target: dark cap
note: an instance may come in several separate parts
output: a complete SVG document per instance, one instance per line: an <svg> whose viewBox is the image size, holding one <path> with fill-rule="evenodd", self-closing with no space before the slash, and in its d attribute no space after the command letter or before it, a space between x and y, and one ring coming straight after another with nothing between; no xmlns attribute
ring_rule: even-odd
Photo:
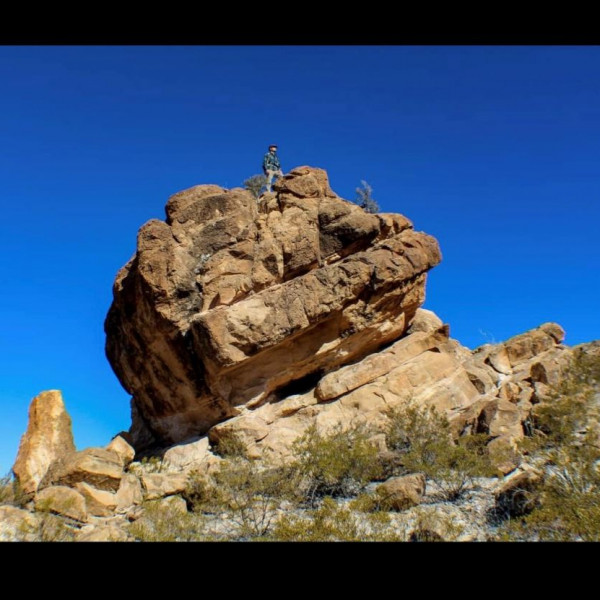
<svg viewBox="0 0 600 600"><path fill-rule="evenodd" d="M278 147L277 145L271 144L273 145L269 145L268 149L269 147L269 149L273 148L277 149Z"/></svg>

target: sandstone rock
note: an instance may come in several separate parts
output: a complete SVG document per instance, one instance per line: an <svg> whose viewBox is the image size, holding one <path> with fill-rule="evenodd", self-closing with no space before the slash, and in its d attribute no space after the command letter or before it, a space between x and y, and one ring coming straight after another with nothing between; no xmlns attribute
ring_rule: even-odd
<svg viewBox="0 0 600 600"><path fill-rule="evenodd" d="M217 186L197 186L169 198L166 222L151 220L140 229L136 255L118 273L114 287L114 300L106 320L107 356L124 387L134 396L131 431L137 450L158 442L169 445L204 433L212 426L240 413L240 408L283 398L287 387L308 376L318 376L358 360L402 336L424 300L425 273L442 259L435 239L413 230L411 222L400 215L371 215L332 193L325 171L305 166L292 170L274 186L275 195L264 196L259 208L250 193L241 189L226 190Z"/></svg>
<svg viewBox="0 0 600 600"><path fill-rule="evenodd" d="M87 510L89 515L104 517L111 516L114 512L117 505L117 498L115 493L99 490L82 481L75 484L74 488L85 498Z"/></svg>
<svg viewBox="0 0 600 600"><path fill-rule="evenodd" d="M426 351L437 347L447 339L445 331L441 329L425 333L420 331L411 334L394 343L391 347L381 352L372 355L357 363L339 369L324 376L319 382L316 388L317 398L321 401L334 399L375 380Z"/></svg>
<svg viewBox="0 0 600 600"><path fill-rule="evenodd" d="M432 311L421 308L417 309L417 310L409 328L406 333L411 334L417 332L428 332L438 330L443 327L443 321Z"/></svg>
<svg viewBox="0 0 600 600"><path fill-rule="evenodd" d="M48 487L40 491L35 498L35 507L37 511L49 512L73 519L82 522L87 522L87 516L86 503L84 497L77 491L71 488L60 485Z"/></svg>
<svg viewBox="0 0 600 600"><path fill-rule="evenodd" d="M564 339L564 330L558 325L554 323L545 323L537 328L516 336L510 339L504 343L507 355L513 368L520 363L554 347Z"/></svg>
<svg viewBox="0 0 600 600"><path fill-rule="evenodd" d="M422 474L413 474L404 476L391 478L377 487L376 491L381 500L383 506L389 509L397 511L401 511L413 506L420 504L426 491L426 477Z"/></svg>
<svg viewBox="0 0 600 600"><path fill-rule="evenodd" d="M505 400L495 400L486 404L479 416L479 431L489 433L492 437L505 436L515 439L521 439L523 436L523 431L521 423L521 414L519 408L512 403Z"/></svg>
<svg viewBox="0 0 600 600"><path fill-rule="evenodd" d="M176 495L172 495L161 499L156 501L160 504L161 509L166 509L172 514L188 514L187 504L185 500L180 496Z"/></svg>
<svg viewBox="0 0 600 600"><path fill-rule="evenodd" d="M488 356L486 360L498 372L509 376L512 372L512 368L510 360L507 351L505 347L502 346L493 350Z"/></svg>
<svg viewBox="0 0 600 600"><path fill-rule="evenodd" d="M11 506L0 506L0 542L15 541L38 541L39 537L38 532L39 516L26 510Z"/></svg>
<svg viewBox="0 0 600 600"><path fill-rule="evenodd" d="M78 482L85 482L100 490L114 492L118 490L123 473L122 459L114 452L103 448L88 448L72 454L63 459L55 461L40 484L40 488L52 485L64 485L73 487Z"/></svg>
<svg viewBox="0 0 600 600"><path fill-rule="evenodd" d="M134 474L126 473L123 477L116 495L117 504L115 509L117 513L127 513L135 506L142 504L143 500L143 492L140 480Z"/></svg>
<svg viewBox="0 0 600 600"><path fill-rule="evenodd" d="M99 524L95 524L93 525L83 527L76 537L76 541L81 542L116 542L131 541L132 538L122 529L116 525L112 524L107 525Z"/></svg>
<svg viewBox="0 0 600 600"><path fill-rule="evenodd" d="M16 460L12 470L22 491L30 496L36 492L41 481L53 461L75 452L75 447L71 427L71 420L65 408L60 390L52 390L43 392L33 399L29 408L29 419L27 429L21 440Z"/></svg>
<svg viewBox="0 0 600 600"><path fill-rule="evenodd" d="M186 489L188 476L184 473L144 473L142 476L142 482L145 493L146 500L152 500L181 493Z"/></svg>
<svg viewBox="0 0 600 600"><path fill-rule="evenodd" d="M521 464L521 457L514 443L513 438L507 435L503 435L490 441L487 447L492 465L501 473L505 475L516 469Z"/></svg>
<svg viewBox="0 0 600 600"><path fill-rule="evenodd" d="M135 456L135 450L127 439L130 439L130 435L126 432L122 432L113 438L110 443L106 447L106 449L115 453L119 457L124 468L126 468L133 460Z"/></svg>
<svg viewBox="0 0 600 600"><path fill-rule="evenodd" d="M198 468L204 463L210 460L212 454L209 449L209 440L208 435L200 438L193 438L176 445L172 446L166 450L163 456L163 463L166 469L171 471L176 470L184 471Z"/></svg>
<svg viewBox="0 0 600 600"><path fill-rule="evenodd" d="M541 473L533 469L527 469L514 474L510 477L502 481L495 493L496 511L504 517L518 517L532 511L539 501L537 491L542 481Z"/></svg>

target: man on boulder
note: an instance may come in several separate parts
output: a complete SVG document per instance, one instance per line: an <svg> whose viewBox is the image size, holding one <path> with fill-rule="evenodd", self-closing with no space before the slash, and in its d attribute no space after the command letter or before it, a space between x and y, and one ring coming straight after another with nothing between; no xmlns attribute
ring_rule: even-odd
<svg viewBox="0 0 600 600"><path fill-rule="evenodd" d="M279 159L276 153L277 151L277 145L270 145L269 150L265 155L263 161L263 172L267 177L266 192L271 192L272 181L274 176L283 177L283 175Z"/></svg>

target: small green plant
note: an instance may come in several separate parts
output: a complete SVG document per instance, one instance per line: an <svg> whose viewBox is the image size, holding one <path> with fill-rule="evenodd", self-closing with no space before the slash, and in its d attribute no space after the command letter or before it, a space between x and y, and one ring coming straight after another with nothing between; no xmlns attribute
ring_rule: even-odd
<svg viewBox="0 0 600 600"><path fill-rule="evenodd" d="M546 464L542 481L536 490L530 494L527 514L506 520L499 530L498 540L600 541L600 445L598 439L598 395L600 391L600 354L575 352L560 381L551 391L549 399L535 406L533 435L525 441L525 447L533 459Z"/></svg>
<svg viewBox="0 0 600 600"><path fill-rule="evenodd" d="M205 520L201 514L185 513L172 505L159 501L148 501L143 505L144 511L143 516L129 526L129 532L137 541L158 542L189 541L201 541L207 539Z"/></svg>
<svg viewBox="0 0 600 600"><path fill-rule="evenodd" d="M394 452L399 454L404 472L422 473L435 485L438 495L446 500L453 501L461 497L465 491L472 488L477 477L488 477L496 474L485 447L490 437L483 434L463 436L454 441L448 420L432 407L420 407L410 403L404 406L387 412L389 422L386 434L386 445Z"/></svg>
<svg viewBox="0 0 600 600"><path fill-rule="evenodd" d="M220 464L218 470L210 475L202 473L191 473L184 496L194 512L212 515L225 515L228 521L235 526L235 531L230 532L235 539L255 539L264 537L270 530L282 502L292 499L293 478L286 468L265 464L260 465L246 458L243 446L237 443L225 446L229 455Z"/></svg>
<svg viewBox="0 0 600 600"><path fill-rule="evenodd" d="M464 532L466 528L449 515L439 510L432 507L416 507L413 512L415 518L410 535L409 541L416 542L420 542L457 541Z"/></svg>
<svg viewBox="0 0 600 600"><path fill-rule="evenodd" d="M163 466L163 461L161 457L157 456L152 456L148 457L143 457L141 460L142 469L148 473L158 473L162 472Z"/></svg>
<svg viewBox="0 0 600 600"><path fill-rule="evenodd" d="M14 500L14 496L13 481L12 475L10 473L0 478L0 505L5 504L12 504Z"/></svg>
<svg viewBox="0 0 600 600"><path fill-rule="evenodd" d="M365 180L361 180L361 186L356 188L356 203L368 213L377 213L381 210L378 204L372 197L372 188Z"/></svg>
<svg viewBox="0 0 600 600"><path fill-rule="evenodd" d="M351 508L340 506L333 498L325 497L318 508L306 511L303 515L293 514L286 514L280 517L274 528L270 539L278 541L304 541L308 542L333 541L404 541L403 537L392 528L389 516L384 513L379 513L368 515L354 513Z"/></svg>
<svg viewBox="0 0 600 600"><path fill-rule="evenodd" d="M370 440L370 431L362 425L344 429L339 425L328 435L320 434L315 425L311 425L295 443L293 449L297 458L292 468L298 477L298 489L305 500L314 505L317 500L326 496L339 497L356 495L371 481L377 478L381 472L381 465L378 459L378 450Z"/></svg>
<svg viewBox="0 0 600 600"><path fill-rule="evenodd" d="M263 174L256 174L245 180L243 183L244 188L248 190L252 194L254 198L259 199L262 188L266 186L267 182L267 177Z"/></svg>

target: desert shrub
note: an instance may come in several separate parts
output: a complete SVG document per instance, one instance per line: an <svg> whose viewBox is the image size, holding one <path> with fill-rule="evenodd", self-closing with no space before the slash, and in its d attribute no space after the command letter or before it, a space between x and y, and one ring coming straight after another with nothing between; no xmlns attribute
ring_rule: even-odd
<svg viewBox="0 0 600 600"><path fill-rule="evenodd" d="M533 459L546 465L541 483L530 503L530 510L517 518L508 520L499 528L498 539L515 540L584 541L600 541L600 446L598 442L597 401L600 385L600 356L576 351L559 384L552 389L548 399L535 407L533 436L525 444Z"/></svg>
<svg viewBox="0 0 600 600"><path fill-rule="evenodd" d="M260 465L242 456L236 455L222 461L217 471L209 476L201 473L191 473L184 497L195 513L218 515L225 515L234 528L230 533L234 538L251 539L263 537L269 532L281 504L292 497L292 479L285 467L277 467L267 464Z"/></svg>
<svg viewBox="0 0 600 600"><path fill-rule="evenodd" d="M14 499L13 484L13 479L10 473L0 478L0 504L12 504Z"/></svg>
<svg viewBox="0 0 600 600"><path fill-rule="evenodd" d="M361 186L356 188L356 203L364 210L369 213L379 213L380 208L377 202L373 199L372 194L373 191L371 186L365 181L361 179Z"/></svg>
<svg viewBox="0 0 600 600"><path fill-rule="evenodd" d="M457 541L465 530L464 526L459 523L451 516L441 511L427 507L419 507L414 509L414 520L408 541L419 542Z"/></svg>
<svg viewBox="0 0 600 600"><path fill-rule="evenodd" d="M493 476L496 472L491 463L486 447L489 437L483 434L467 435L454 440L448 420L432 407L420 407L411 403L387 412L389 422L386 434L386 445L394 452L399 454L404 472L423 473L435 486L440 496L446 500L453 501L462 496L465 491L472 488L477 477Z"/></svg>
<svg viewBox="0 0 600 600"><path fill-rule="evenodd" d="M590 418L598 410L594 408L596 396L599 392L600 384L600 355L588 354L581 352L576 352L565 369L559 383L551 388L548 399L534 407L531 422L532 430L530 438L523 445L524 449L531 453L561 445L566 446L577 442L580 431L585 430Z"/></svg>
<svg viewBox="0 0 600 600"><path fill-rule="evenodd" d="M243 183L244 188L246 189L257 199L259 198L262 188L266 186L267 181L267 177L263 174L256 174L245 180Z"/></svg>
<svg viewBox="0 0 600 600"><path fill-rule="evenodd" d="M223 462L219 470L214 476L214 485L210 488L212 493L209 498L208 503L224 508L231 522L238 526L239 535L244 538L251 538L264 536L269 530L273 522L281 501L286 496L285 485L277 468L261 468L246 459L236 458Z"/></svg>
<svg viewBox="0 0 600 600"><path fill-rule="evenodd" d="M278 519L273 529L270 539L278 541L303 541L307 542L332 541L403 541L404 538L391 527L389 516L384 513L377 513L372 515L356 514L351 508L338 505L336 501L329 497L325 497L318 508L309 510L302 514L287 513Z"/></svg>
<svg viewBox="0 0 600 600"><path fill-rule="evenodd" d="M244 458L247 454L247 449L245 444L234 434L227 432L218 439L213 447L213 451L218 455L224 458Z"/></svg>
<svg viewBox="0 0 600 600"><path fill-rule="evenodd" d="M201 514L185 513L173 506L160 501L149 501L143 504L143 516L129 525L128 531L137 541L156 542L189 541L201 541L207 539L205 520Z"/></svg>
<svg viewBox="0 0 600 600"><path fill-rule="evenodd" d="M329 434L320 434L314 424L296 441L293 448L296 459L292 467L298 479L298 491L304 500L314 505L317 500L326 496L337 497L345 497L357 494L371 481L377 478L381 471L377 448L370 440L370 431L363 426L355 426L344 430L340 424Z"/></svg>

